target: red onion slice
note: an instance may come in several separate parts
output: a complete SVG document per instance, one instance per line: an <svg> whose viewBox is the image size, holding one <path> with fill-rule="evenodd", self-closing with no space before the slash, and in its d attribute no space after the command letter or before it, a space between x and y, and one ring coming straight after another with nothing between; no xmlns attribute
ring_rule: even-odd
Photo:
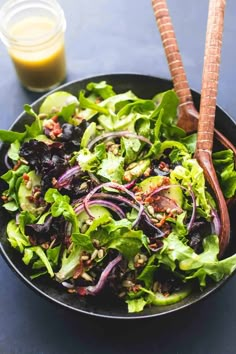
<svg viewBox="0 0 236 354"><path fill-rule="evenodd" d="M95 193L93 196L93 198L105 200L103 199L110 199L126 204L130 207L135 209L135 210L139 211L139 206L133 203L133 202L126 198L125 197L106 193ZM144 210L139 221L140 225L142 222L142 224L149 225L149 229L150 228L156 233L156 237L158 234L158 238L160 238L164 236L164 233L160 231L160 229L153 225L148 215ZM82 200L83 199L78 200L81 202ZM77 203L78 203L78 201L74 202Z"/></svg>
<svg viewBox="0 0 236 354"><path fill-rule="evenodd" d="M212 233L213 233L219 236L221 231L221 222L218 214L216 210L212 208L211 211L212 218L211 229Z"/></svg>
<svg viewBox="0 0 236 354"><path fill-rule="evenodd" d="M104 199L108 198L119 202L124 203L131 207L132 208L136 209L138 212L139 208L139 207L131 201L128 199L124 197L119 195L115 195L107 193L97 193L93 195L93 198L100 199Z"/></svg>
<svg viewBox="0 0 236 354"><path fill-rule="evenodd" d="M136 200L134 193L133 193L126 188L122 185L112 182L105 182L107 183L103 183L96 187L91 191L88 194L84 199L83 201L84 207L85 210L90 217L93 217L89 211L88 204L89 201L98 190L104 188L104 187L111 188L115 189L116 190L124 192L128 195L138 204L139 208L138 214L136 219L133 223L132 227L134 227L137 225L144 210L144 208L142 204Z"/></svg>
<svg viewBox="0 0 236 354"><path fill-rule="evenodd" d="M151 141L143 136L132 133L128 131L121 131L117 132L105 133L97 137L90 141L87 147L89 150L97 143L102 140L109 138L119 138L123 137L128 138L135 138L146 143L151 146L153 145Z"/></svg>
<svg viewBox="0 0 236 354"><path fill-rule="evenodd" d="M55 185L55 188L62 188L65 184L69 183L74 176L77 176L82 173L82 171L79 165L77 165L69 169L63 174L60 176Z"/></svg>
<svg viewBox="0 0 236 354"><path fill-rule="evenodd" d="M117 214L121 219L125 218L125 214L121 208L115 204L111 202L105 200L101 200L97 199L88 202L88 206L99 205L99 206L103 206L111 210ZM77 206L74 210L77 215L78 215L85 210L85 208L84 204L80 204L82 205ZM93 215L92 218L94 219Z"/></svg>
<svg viewBox="0 0 236 354"><path fill-rule="evenodd" d="M4 159L5 166L10 170L13 168L13 164L10 164L8 154L9 153L5 154Z"/></svg>
<svg viewBox="0 0 236 354"><path fill-rule="evenodd" d="M119 255L109 263L105 268L101 274L101 275L97 284L93 286L83 287L79 287L77 290L78 294L83 296L88 295L95 295L100 292L103 288L105 284L110 273L115 266L122 260L122 256L120 255Z"/></svg>
<svg viewBox="0 0 236 354"><path fill-rule="evenodd" d="M185 191L189 192L190 195L192 199L192 202L193 208L191 217L187 227L187 230L190 231L193 225L194 221L196 217L196 201L194 193L192 189L191 185L189 185L189 188L187 188L177 184L169 184L171 185L166 185L159 187L150 193L149 196L151 197L161 191L166 190L172 187L178 187Z"/></svg>
<svg viewBox="0 0 236 354"><path fill-rule="evenodd" d="M132 181L124 185L125 188L130 189L136 184L136 180L132 180Z"/></svg>

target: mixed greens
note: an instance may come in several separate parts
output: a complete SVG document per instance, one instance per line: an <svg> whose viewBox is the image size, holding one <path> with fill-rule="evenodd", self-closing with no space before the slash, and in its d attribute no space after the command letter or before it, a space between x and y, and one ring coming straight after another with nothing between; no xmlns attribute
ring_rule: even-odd
<svg viewBox="0 0 236 354"><path fill-rule="evenodd" d="M111 86L104 82L88 83L86 91L80 91L77 97L63 91L50 94L42 104L37 114L26 104L25 109L34 122L22 132L0 131L0 140L10 144L5 160L8 170L1 178L8 184L2 195L2 207L9 211L11 218L7 226L7 235L10 245L22 253L22 260L31 270L31 278L49 276L75 296L114 296L127 303L129 312L140 312L146 306L151 304L159 306L175 303L188 296L194 287L205 287L210 280L219 281L236 269L236 255L218 261L220 224L215 202L206 188L203 172L194 157L196 134L188 135L176 125L178 102L175 92L171 90L158 94L152 99L140 99L132 91L116 94ZM236 176L232 151L219 151L212 155L226 198L234 197L236 188Z"/></svg>

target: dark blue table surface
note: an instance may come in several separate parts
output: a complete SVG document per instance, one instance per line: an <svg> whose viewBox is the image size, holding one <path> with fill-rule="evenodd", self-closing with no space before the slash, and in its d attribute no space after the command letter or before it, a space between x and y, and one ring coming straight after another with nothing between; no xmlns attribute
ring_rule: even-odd
<svg viewBox="0 0 236 354"><path fill-rule="evenodd" d="M151 353L234 354L236 350L236 302L236 288L235 277L231 278L224 287L204 301L190 308L163 318L140 321L122 321L102 320L68 312L48 302L31 291L16 277L0 256L0 353L5 354L15 353L30 354L39 353L43 354L54 353ZM169 72L151 7L151 0L61 0L67 20L66 44L68 73L67 81L104 73L139 73L169 78ZM184 63L191 87L200 90L208 3L208 0L169 0L168 2ZM235 75L236 52L235 48L236 28L235 16L236 10L236 1L229 1L226 9L218 103L231 115L236 119L236 96ZM4 46L0 43L0 129L7 129L21 111L24 103L31 103L41 95L29 93L21 87L17 79L12 65ZM0 0L0 6L5 2Z"/></svg>

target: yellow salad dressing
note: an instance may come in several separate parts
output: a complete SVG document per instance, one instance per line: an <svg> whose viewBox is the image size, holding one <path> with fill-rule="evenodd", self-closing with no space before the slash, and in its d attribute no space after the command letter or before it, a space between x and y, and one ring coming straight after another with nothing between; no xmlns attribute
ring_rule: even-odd
<svg viewBox="0 0 236 354"><path fill-rule="evenodd" d="M20 20L10 27L9 34L15 41L15 46L9 47L9 53L13 61L18 75L24 86L31 88L36 88L38 91L51 88L61 82L65 77L66 70L65 65L64 36L62 32L51 40L50 34L51 32L53 36L53 32L55 28L55 22L46 17L34 16ZM42 44L38 44L41 38L42 38ZM48 40L43 40L48 36ZM20 46L16 45L18 41ZM21 44L25 42L25 46Z"/></svg>

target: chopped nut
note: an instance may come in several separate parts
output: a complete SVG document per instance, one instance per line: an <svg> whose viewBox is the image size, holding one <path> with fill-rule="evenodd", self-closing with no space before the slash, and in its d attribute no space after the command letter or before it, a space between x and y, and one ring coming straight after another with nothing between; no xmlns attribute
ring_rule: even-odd
<svg viewBox="0 0 236 354"><path fill-rule="evenodd" d="M134 286L134 283L132 281L128 280L124 280L122 283L122 286L128 288Z"/></svg>
<svg viewBox="0 0 236 354"><path fill-rule="evenodd" d="M154 209L150 204L147 208L148 212L152 215L156 214L155 213Z"/></svg>
<svg viewBox="0 0 236 354"><path fill-rule="evenodd" d="M87 219L86 222L87 225L90 226L92 224L93 220L89 219Z"/></svg>
<svg viewBox="0 0 236 354"><path fill-rule="evenodd" d="M32 182L33 181L29 180L28 181L26 184L26 189L31 190L32 188Z"/></svg>
<svg viewBox="0 0 236 354"><path fill-rule="evenodd" d="M91 256L91 260L94 260L97 256L98 255L98 251L99 250L95 249Z"/></svg>
<svg viewBox="0 0 236 354"><path fill-rule="evenodd" d="M150 166L149 169L148 167L144 173L145 178L146 177L150 176L151 170Z"/></svg>
<svg viewBox="0 0 236 354"><path fill-rule="evenodd" d="M42 113L41 112L38 116L39 119L44 119L48 117L48 114Z"/></svg>
<svg viewBox="0 0 236 354"><path fill-rule="evenodd" d="M100 259L104 257L104 250L103 249L99 249L98 252L97 257L98 255L99 260Z"/></svg>
<svg viewBox="0 0 236 354"><path fill-rule="evenodd" d="M82 257L81 255L81 260L84 261L85 261L89 260L89 256L85 255L83 255Z"/></svg>
<svg viewBox="0 0 236 354"><path fill-rule="evenodd" d="M154 282L153 287L153 292L155 293L159 291L159 284L156 280L156 282Z"/></svg>
<svg viewBox="0 0 236 354"><path fill-rule="evenodd" d="M144 264L144 260L141 258L136 262L141 265Z"/></svg>
<svg viewBox="0 0 236 354"><path fill-rule="evenodd" d="M88 226L85 222L81 227L81 233L85 233L87 231L88 227Z"/></svg>
<svg viewBox="0 0 236 354"><path fill-rule="evenodd" d="M81 275L82 278L88 281L93 281L93 278L87 273L85 272L84 271Z"/></svg>
<svg viewBox="0 0 236 354"><path fill-rule="evenodd" d="M86 189L87 189L88 186L86 182L83 182L80 186L79 190Z"/></svg>
<svg viewBox="0 0 236 354"><path fill-rule="evenodd" d="M100 243L97 239L93 239L92 241L93 245L95 248L99 248L100 244Z"/></svg>
<svg viewBox="0 0 236 354"><path fill-rule="evenodd" d="M139 164L136 162L135 162L131 163L131 164L127 166L127 170L129 170L134 168Z"/></svg>
<svg viewBox="0 0 236 354"><path fill-rule="evenodd" d="M53 106L51 110L51 112L52 114L60 112L59 111L59 109L57 107Z"/></svg>

